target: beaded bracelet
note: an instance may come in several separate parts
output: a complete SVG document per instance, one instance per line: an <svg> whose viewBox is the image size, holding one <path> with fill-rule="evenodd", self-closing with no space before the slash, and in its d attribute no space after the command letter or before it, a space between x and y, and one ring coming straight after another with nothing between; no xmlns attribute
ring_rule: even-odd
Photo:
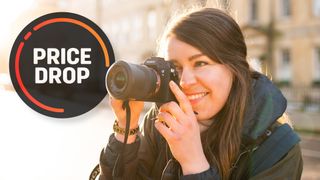
<svg viewBox="0 0 320 180"><path fill-rule="evenodd" d="M125 133L125 128L123 128L119 127L118 121L116 120L113 125L113 131L120 134L124 135ZM139 125L138 127L133 129L129 129L129 135L134 135L138 133L139 131Z"/></svg>

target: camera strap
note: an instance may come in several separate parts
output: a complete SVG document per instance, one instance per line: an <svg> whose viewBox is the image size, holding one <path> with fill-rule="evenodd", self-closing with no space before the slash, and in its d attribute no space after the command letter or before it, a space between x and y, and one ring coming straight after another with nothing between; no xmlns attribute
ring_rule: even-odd
<svg viewBox="0 0 320 180"><path fill-rule="evenodd" d="M122 107L126 112L126 121L125 134L124 141L121 152L122 153L118 154L112 174L113 174L113 178L114 177L117 179L121 179L121 178L124 173L124 162L123 157L124 159L124 154L128 138L130 125L131 114L131 110L129 105L129 101L127 99L125 102L124 100Z"/></svg>

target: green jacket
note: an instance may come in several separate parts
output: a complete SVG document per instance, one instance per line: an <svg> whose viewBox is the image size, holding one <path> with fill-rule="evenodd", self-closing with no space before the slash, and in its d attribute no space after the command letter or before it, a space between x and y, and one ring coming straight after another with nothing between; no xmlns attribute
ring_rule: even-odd
<svg viewBox="0 0 320 180"><path fill-rule="evenodd" d="M157 108L155 105L145 116L142 134L140 134L135 143L126 145L126 149L124 153L124 173L122 179L153 180L169 180L174 179L191 180L220 179L219 175L216 168L212 167L206 171L196 174L183 176L180 165L173 157L165 140L155 128L153 119L157 114ZM254 98L245 119L243 133L243 137L247 139L258 140L270 126L274 126L277 119L282 116L286 108L286 101L279 90L264 76L260 75L258 79L254 81L252 86L254 90ZM271 167L255 175L246 174L245 176L242 176L243 169L248 169L249 156L240 157L236 167L232 172L232 179L291 179L300 179L301 177L303 163L299 144L296 144L290 151L275 164ZM109 143L103 150L100 157L100 180L113 179L117 179L112 176L112 172L117 163L116 163L118 155L122 147L122 143L118 142L112 133L109 139Z"/></svg>

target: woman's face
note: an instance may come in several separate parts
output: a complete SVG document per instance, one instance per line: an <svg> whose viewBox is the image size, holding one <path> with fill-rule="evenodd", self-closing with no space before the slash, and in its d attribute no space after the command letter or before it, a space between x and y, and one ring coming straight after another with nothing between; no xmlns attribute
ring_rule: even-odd
<svg viewBox="0 0 320 180"><path fill-rule="evenodd" d="M182 90L189 100L194 111L198 113L197 118L199 120L207 120L217 114L222 109L226 102L231 89L233 76L230 70L224 65L216 62L205 55L201 51L190 45L180 40L171 35L168 39L167 49L165 58L171 60L175 65L180 75L180 85Z"/></svg>

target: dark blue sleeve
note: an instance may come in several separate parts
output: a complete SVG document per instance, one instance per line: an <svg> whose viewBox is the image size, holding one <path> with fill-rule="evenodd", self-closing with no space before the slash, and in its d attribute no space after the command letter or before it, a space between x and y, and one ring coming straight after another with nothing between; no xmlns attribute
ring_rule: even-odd
<svg viewBox="0 0 320 180"><path fill-rule="evenodd" d="M100 158L100 175L99 180L109 180L113 179L112 175L113 169L115 166L117 158L122 149L123 145L123 143L119 141L115 138L114 134L112 134L109 139L109 143L107 145L103 150L101 153ZM128 178L132 179L136 174L138 161L137 154L140 144L140 139L138 135L137 138L135 142L131 144L127 144L125 150L123 153L124 160L123 158L125 173L123 176L124 179L128 179Z"/></svg>
<svg viewBox="0 0 320 180"><path fill-rule="evenodd" d="M206 179L215 180L220 180L220 177L218 172L215 167L211 167L207 170L197 174L193 174L181 176L181 180L208 180Z"/></svg>

